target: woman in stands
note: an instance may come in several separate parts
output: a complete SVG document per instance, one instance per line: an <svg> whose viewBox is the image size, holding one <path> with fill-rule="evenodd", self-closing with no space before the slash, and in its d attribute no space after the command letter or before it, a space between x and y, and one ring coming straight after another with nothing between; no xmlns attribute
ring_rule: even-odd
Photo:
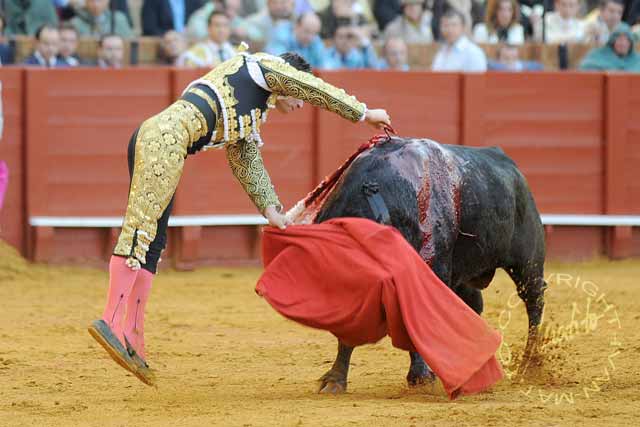
<svg viewBox="0 0 640 427"><path fill-rule="evenodd" d="M486 44L494 44L502 42L512 45L519 45L524 43L525 39L524 30L522 26L519 22L520 16L519 3L515 0L488 0L486 10L485 23L478 23L474 28L473 35L475 43Z"/></svg>

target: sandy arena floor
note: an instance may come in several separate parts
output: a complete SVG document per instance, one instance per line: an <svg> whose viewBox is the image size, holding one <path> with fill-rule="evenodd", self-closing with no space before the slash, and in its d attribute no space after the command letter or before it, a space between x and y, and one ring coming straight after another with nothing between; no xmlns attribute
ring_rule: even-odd
<svg viewBox="0 0 640 427"><path fill-rule="evenodd" d="M0 426L161 426L166 427L222 425L237 426L423 426L427 425L486 426L637 426L640 418L640 261L548 264L549 288L547 292L547 343L543 367L523 382L506 379L490 392L449 402L438 385L409 390L404 379L410 362L407 354L391 347L388 340L355 350L347 395L329 396L316 394L316 380L332 365L337 343L329 333L307 329L282 318L253 292L259 269L205 269L192 272L162 272L158 277L149 303L146 329L149 361L158 371L159 388L148 388L117 366L89 336L85 327L101 312L107 286L107 272L98 270L29 266L0 242ZM485 292L485 319L504 332L506 344L499 354L505 364L516 357L524 342L526 317L522 305L517 305L512 282L501 272ZM515 368L507 364L507 373Z"/></svg>

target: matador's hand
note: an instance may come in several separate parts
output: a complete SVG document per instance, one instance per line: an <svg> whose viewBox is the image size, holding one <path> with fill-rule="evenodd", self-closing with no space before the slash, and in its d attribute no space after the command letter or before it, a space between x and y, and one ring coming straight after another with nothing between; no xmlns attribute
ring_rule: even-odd
<svg viewBox="0 0 640 427"><path fill-rule="evenodd" d="M371 125L379 129L383 129L386 126L391 126L391 120L386 110L382 109L369 109L365 114L365 121Z"/></svg>
<svg viewBox="0 0 640 427"><path fill-rule="evenodd" d="M264 215L268 221L271 226L280 228L281 229L285 229L291 222L285 215L278 212L275 206L271 205L264 210Z"/></svg>

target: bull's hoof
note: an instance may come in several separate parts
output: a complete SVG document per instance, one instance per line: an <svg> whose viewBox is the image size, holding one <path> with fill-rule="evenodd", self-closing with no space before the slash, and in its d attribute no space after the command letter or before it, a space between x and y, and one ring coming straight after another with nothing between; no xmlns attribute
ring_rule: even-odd
<svg viewBox="0 0 640 427"><path fill-rule="evenodd" d="M412 369L407 375L407 383L409 387L418 387L432 384L436 381L436 377L434 373L430 369L425 366L425 369L418 372Z"/></svg>
<svg viewBox="0 0 640 427"><path fill-rule="evenodd" d="M319 387L318 392L324 394L341 394L346 392L347 386L347 382L345 377L339 373L332 370L330 370L322 376L319 380Z"/></svg>

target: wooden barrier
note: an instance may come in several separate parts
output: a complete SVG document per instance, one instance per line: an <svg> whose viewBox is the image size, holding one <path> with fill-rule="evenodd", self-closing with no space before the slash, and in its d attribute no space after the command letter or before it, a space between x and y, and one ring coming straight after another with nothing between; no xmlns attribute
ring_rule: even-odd
<svg viewBox="0 0 640 427"><path fill-rule="evenodd" d="M640 80L637 76L626 74L612 74L607 76L607 88L605 106L607 113L605 135L606 142L605 161L606 179L605 212L609 214L622 214L631 211L640 213L640 182L638 178L637 168L640 163L640 125L635 114L640 109ZM627 257L632 255L640 256L640 229L628 227L616 227L609 232L607 239L608 253L615 258Z"/></svg>
<svg viewBox="0 0 640 427"><path fill-rule="evenodd" d="M364 72L322 72L321 77L354 93L371 108L387 107L401 136L427 137L445 143L478 146L500 145L518 164L530 183L541 214L640 214L640 189L633 171L640 158L640 148L635 144L640 132L633 113L640 107L640 76L591 73L472 74ZM2 214L2 238L19 247L22 241L30 242L30 253L35 260L59 262L77 258L105 261L117 235L117 228L57 228L50 226L26 228L25 216L81 216L98 217L123 215L127 195L126 148L131 133L146 118L158 112L179 96L184 87L206 70L139 69L115 70L78 69L74 70L2 69L0 75L4 85L5 137L0 145L0 158L10 160L12 179L7 206ZM286 208L302 197L323 177L334 170L356 147L378 132L362 124L352 124L336 116L308 106L286 118L272 111L263 132L265 161ZM229 170L223 150L190 156L176 197L175 216L257 213ZM172 231L169 257L182 267L205 263L256 261L260 235L255 226L177 227ZM588 257L604 253L617 257L640 254L640 232L630 225L616 227L549 225L546 229L550 257ZM21 172L22 146L27 170Z"/></svg>
<svg viewBox="0 0 640 427"><path fill-rule="evenodd" d="M155 68L151 69L105 70L88 69L54 70L28 69L26 97L29 113L27 120L27 210L30 216L106 216L121 215L126 204L129 179L126 160L127 144L136 127L146 118L162 110L170 101L170 69ZM93 241L100 230L91 229L73 230L38 227L33 230L31 255L37 260L63 260L72 257L104 258L106 244L81 244ZM102 237L108 242L111 232L107 230ZM76 238L80 247L68 242Z"/></svg>
<svg viewBox="0 0 640 427"><path fill-rule="evenodd" d="M461 105L461 74L437 73L416 73L361 71L357 73L344 72L323 72L319 75L329 82L354 94L370 108L386 108L392 118L395 130L403 136L428 137L443 143L456 144L459 140ZM321 111L318 116L318 155L317 160L318 180L335 170L357 147L379 131L362 124L353 124L333 114Z"/></svg>
<svg viewBox="0 0 640 427"><path fill-rule="evenodd" d="M3 208L0 212L0 235L2 239L24 253L26 249L25 240L25 225L24 176L25 172L23 163L24 145L23 111L24 103L24 70L18 69L0 68L0 81L2 85L2 113L4 121L2 134L0 138L0 161L4 161L9 169L9 182Z"/></svg>

